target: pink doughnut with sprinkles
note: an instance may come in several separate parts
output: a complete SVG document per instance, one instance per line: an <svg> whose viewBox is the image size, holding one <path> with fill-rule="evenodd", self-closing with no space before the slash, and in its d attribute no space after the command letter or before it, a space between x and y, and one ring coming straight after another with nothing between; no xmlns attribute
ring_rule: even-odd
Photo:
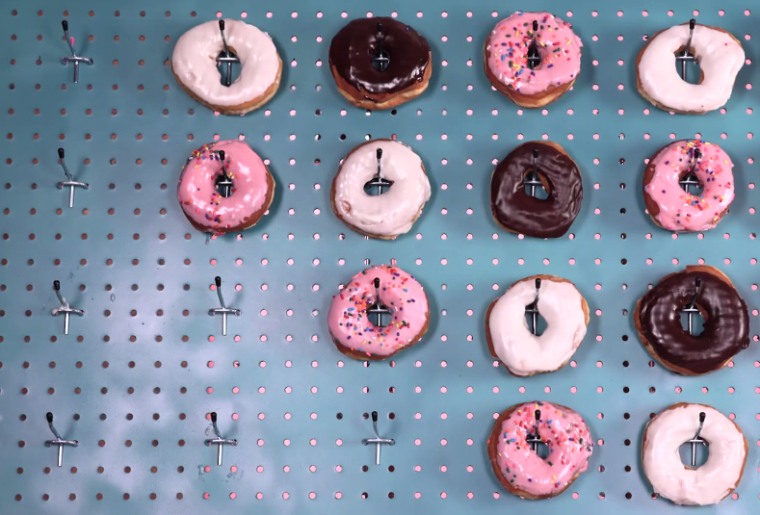
<svg viewBox="0 0 760 515"><path fill-rule="evenodd" d="M388 358L420 341L428 329L430 317L428 300L421 284L409 274L396 266L381 265L369 268L354 276L333 299L328 316L329 330L338 349L349 357L362 360L380 360Z"/></svg>
<svg viewBox="0 0 760 515"><path fill-rule="evenodd" d="M191 224L199 230L215 234L222 234L246 229L256 224L269 208L274 197L275 183L273 178L261 157L242 141L230 140L205 145L193 151L181 173L178 188L178 198L180 205Z"/></svg>
<svg viewBox="0 0 760 515"><path fill-rule="evenodd" d="M704 231L714 228L727 212L735 197L734 188L733 163L728 155L718 145L698 140L682 140L665 146L650 158L644 176L643 187L646 206L649 216L656 225L670 231Z"/></svg>
<svg viewBox="0 0 760 515"><path fill-rule="evenodd" d="M547 12L517 12L497 24L490 34L484 47L486 76L496 89L520 106L530 108L542 107L557 99L572 87L580 71L582 42L572 29L570 24Z"/></svg>
<svg viewBox="0 0 760 515"><path fill-rule="evenodd" d="M571 409L561 405L535 401L510 407L498 417L488 440L488 451L493 469L498 479L507 491L524 499L544 499L559 495L571 485L580 474L586 470L593 450L593 439L586 424L580 415Z"/></svg>

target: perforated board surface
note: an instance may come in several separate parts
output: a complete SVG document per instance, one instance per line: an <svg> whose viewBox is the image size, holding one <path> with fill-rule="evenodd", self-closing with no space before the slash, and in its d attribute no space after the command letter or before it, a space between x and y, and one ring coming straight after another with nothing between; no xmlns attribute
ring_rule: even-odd
<svg viewBox="0 0 760 515"><path fill-rule="evenodd" d="M2 81L0 185L0 512L5 513L378 513L382 512L491 513L676 513L684 510L654 498L640 468L640 438L648 416L677 401L705 402L736 418L751 444L744 479L735 494L716 507L691 509L695 513L751 514L760 508L758 378L755 126L757 21L750 2L667 1L463 2L223 2L126 2L119 6L83 1L6 0L0 9ZM750 307L752 345L723 370L701 377L679 377L654 364L639 343L630 316L637 298L663 275L694 263L717 265L731 277ZM285 64L281 90L267 107L245 117L217 116L185 95L173 80L168 62L175 40L190 27L221 15L251 22L272 35ZM561 498L538 502L522 501L504 492L492 475L484 444L496 413L515 403L538 399L567 404L583 414L598 442L588 470ZM571 364L555 373L522 379L511 377L488 356L484 333L485 308L511 282L535 273L551 273L574 281L592 306L589 334ZM744 44L748 59L727 108L704 116L673 116L649 106L635 91L634 61L644 35L691 18L731 30ZM348 229L332 214L327 192L341 157L365 139L394 136L412 146L424 159L435 193L412 232L394 242L368 241ZM396 16L429 38L436 65L428 92L394 111L369 113L349 106L336 91L326 61L331 36L350 19L371 14ZM369 364L344 358L331 343L325 319L332 294L367 263L386 263L393 259L425 284L432 305L432 323L425 341L389 362ZM583 70L572 92L543 110L520 110L491 89L482 71L482 46L492 25L518 8L547 9L572 22L584 43ZM543 241L506 234L490 218L487 187L494 164L520 142L545 138L563 144L582 169L585 191L582 212L566 238ZM210 240L189 226L174 198L179 171L192 149L215 139L242 138L267 159L279 186L270 214L253 230ZM737 197L731 212L715 231L677 236L655 228L645 214L640 188L645 159L671 140L693 137L720 143L736 163ZM79 51L96 62L83 68L78 86L58 60L68 52L59 27L67 17ZM55 154L62 145L73 173L92 185L69 210ZM221 337L220 322L206 313L218 304L212 285L216 275L223 277L226 300L244 313L230 321L230 336ZM56 278L72 304L87 311L63 337L62 322L49 314L57 304L51 285ZM219 412L221 432L240 441L216 467L214 450L205 446L211 410ZM360 440L373 434L366 413L380 411L380 431L398 442L383 451L381 467ZM63 468L57 468L45 416L51 410L63 436L80 440L80 447L65 451Z"/></svg>

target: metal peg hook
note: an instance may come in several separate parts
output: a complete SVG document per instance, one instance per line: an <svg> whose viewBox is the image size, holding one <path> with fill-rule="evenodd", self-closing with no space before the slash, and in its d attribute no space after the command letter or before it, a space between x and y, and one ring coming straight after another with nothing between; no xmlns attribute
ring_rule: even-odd
<svg viewBox="0 0 760 515"><path fill-rule="evenodd" d="M64 298L60 290L60 281L56 280L53 283L53 288L60 303L59 307L52 309L52 316L64 315L64 335L69 335L70 317L73 314L80 316L84 315L84 310L73 308L69 305L68 301Z"/></svg>
<svg viewBox="0 0 760 515"><path fill-rule="evenodd" d="M217 65L225 64L225 74L223 84L228 87L232 84L232 63L240 63L240 59L235 54L230 51L226 40L225 31L225 21L221 18L219 21L219 27L223 44L223 51L219 53L216 59Z"/></svg>
<svg viewBox="0 0 760 515"><path fill-rule="evenodd" d="M209 316L222 315L222 335L227 336L227 317L230 315L240 316L241 310L233 308L228 308L225 304L221 289L222 280L220 276L215 277L216 290L220 305L220 308L213 308L209 310Z"/></svg>
<svg viewBox="0 0 760 515"><path fill-rule="evenodd" d="M689 194L692 194L691 190L692 186L696 189L700 187L701 183L696 174L696 169L702 157L702 153L698 147L694 147L691 158L691 166L689 172L679 180L680 187Z"/></svg>
<svg viewBox="0 0 760 515"><path fill-rule="evenodd" d="M534 20L532 26L532 40L529 46L527 56L527 64L529 69L533 70L540 65L541 59L536 39L536 34L539 28L539 24L537 20Z"/></svg>
<svg viewBox="0 0 760 515"><path fill-rule="evenodd" d="M225 439L221 434L217 424L217 412L211 412L210 416L212 423L213 431L215 435L215 438L205 440L205 445L209 446L212 445L217 445L217 465L221 466L223 462L223 446L226 445L238 446L238 439Z"/></svg>
<svg viewBox="0 0 760 515"><path fill-rule="evenodd" d="M93 58L78 56L74 48L75 39L69 36L68 28L69 29L68 21L64 19L62 23L63 32L71 54L70 56L66 56L61 59L62 64L67 65L73 62L74 68L74 78L73 82L76 84L79 80L79 65L83 63L90 65L94 64Z"/></svg>
<svg viewBox="0 0 760 515"><path fill-rule="evenodd" d="M687 63L690 61L696 61L696 56L695 56L689 52L691 45L693 37L694 30L696 25L696 20L692 18L689 22L689 37L682 54L676 57L676 61L680 62L681 68L680 73L682 80L686 81L687 75Z"/></svg>
<svg viewBox="0 0 760 515"><path fill-rule="evenodd" d="M374 410L371 414L373 430L375 434L375 437L362 439L362 444L366 446L371 444L375 444L375 465L381 465L381 451L382 445L388 445L392 446L395 445L395 440L391 438L380 437L377 425L378 421L378 412Z"/></svg>
<svg viewBox="0 0 760 515"><path fill-rule="evenodd" d="M529 444L531 448L534 452L538 450L538 446L543 443L543 442L539 433L539 425L541 417L541 411L537 408L534 413L535 419L534 432L527 435L526 440Z"/></svg>
<svg viewBox="0 0 760 515"><path fill-rule="evenodd" d="M532 151L532 167L525 178L524 183L529 189L529 196L536 198L536 188L539 187L544 188L543 184L538 173L538 166L537 166L539 155L539 150L535 147Z"/></svg>
<svg viewBox="0 0 760 515"><path fill-rule="evenodd" d="M63 439L59 432L55 428L53 424L53 412L46 412L46 418L50 430L55 438L51 440L47 440L45 443L46 447L57 446L57 466L62 468L63 452L63 448L68 445L76 448L79 444L78 440L69 440Z"/></svg>
<svg viewBox="0 0 760 515"><path fill-rule="evenodd" d="M221 195L225 198L229 197L232 193L232 188L234 184L231 177L229 175L225 165L226 159L226 154L224 150L217 150L213 152L218 155L221 162L221 167L222 175L217 178L215 182L215 185L222 188Z"/></svg>
<svg viewBox="0 0 760 515"><path fill-rule="evenodd" d="M367 317L374 326L381 327L386 327L384 317L391 315L391 310L380 301L380 280L377 276L373 282L375 290L374 300L367 308Z"/></svg>
<svg viewBox="0 0 760 515"><path fill-rule="evenodd" d="M65 153L63 148L58 148L57 151L59 158L60 164L63 170L66 180L57 183L57 187L60 189L67 187L69 188L69 208L73 208L74 204L75 188L80 187L86 190L89 189L89 184L85 182L75 180L69 171L64 159Z"/></svg>
<svg viewBox="0 0 760 515"><path fill-rule="evenodd" d="M378 71L383 72L387 70L390 64L390 55L384 48L384 43L385 35L383 32L383 27L382 23L377 23L376 33L377 47L371 62L374 69Z"/></svg>
<svg viewBox="0 0 760 515"><path fill-rule="evenodd" d="M703 445L708 448L709 443L704 440L700 435L702 429L706 418L706 412L699 412L699 425L697 430L693 438L688 441L691 447L691 466L696 468L696 451L697 445Z"/></svg>
<svg viewBox="0 0 760 515"><path fill-rule="evenodd" d="M693 319L694 315L700 313L696 300L700 293L702 282L701 277L695 277L695 292L690 301L680 312L687 314L687 321L688 333L693 336L694 335L693 324Z"/></svg>
<svg viewBox="0 0 760 515"><path fill-rule="evenodd" d="M539 314L538 305L538 301L539 293L541 285L541 277L535 279L535 285L536 295L534 301L525 308L526 313L531 315L531 331L534 336L538 336L538 318Z"/></svg>
<svg viewBox="0 0 760 515"><path fill-rule="evenodd" d="M393 185L395 181L388 180L382 176L382 163L383 149L379 147L376 150L377 171L373 178L364 185L364 191L371 195L381 195Z"/></svg>

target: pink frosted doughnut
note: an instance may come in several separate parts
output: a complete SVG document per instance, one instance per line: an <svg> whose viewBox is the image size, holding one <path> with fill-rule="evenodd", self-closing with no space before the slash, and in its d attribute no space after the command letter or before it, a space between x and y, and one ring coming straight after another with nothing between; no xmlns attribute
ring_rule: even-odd
<svg viewBox="0 0 760 515"><path fill-rule="evenodd" d="M428 300L421 284L406 272L395 266L382 265L369 268L354 276L333 299L328 316L329 329L335 343L341 352L356 359L369 360L379 360L388 358L398 352L415 344L423 337L429 325L429 309ZM391 312L391 322L385 327L374 326L367 316L367 307L378 301L374 281L379 278L379 302L388 307Z"/></svg>
<svg viewBox="0 0 760 515"><path fill-rule="evenodd" d="M644 195L648 213L655 224L665 229L673 231L704 231L714 228L727 212L734 198L734 177L732 172L733 164L730 158L718 145L696 140L683 140L668 145L659 150L649 161L644 178ZM679 180L693 168L703 188L702 194L698 195L688 193L681 188ZM702 156L696 160L697 154Z"/></svg>
<svg viewBox="0 0 760 515"><path fill-rule="evenodd" d="M588 428L581 416L571 409L561 405L535 401L513 406L505 411L498 417L488 440L488 451L495 474L507 491L526 499L543 499L559 495L586 469L593 449L593 440ZM544 460L530 446L528 439L531 434L535 434L536 428L541 439L548 447L548 456ZM536 421L536 410L540 410L540 420Z"/></svg>
<svg viewBox="0 0 760 515"><path fill-rule="evenodd" d="M181 173L178 188L178 200L185 214L192 225L202 231L217 234L243 230L256 224L270 206L274 195L275 183L262 159L245 143L233 139L205 145L193 151ZM223 165L229 178L233 181L232 194L226 198L217 191L216 181L223 173ZM218 151L225 151L225 163L221 162Z"/></svg>
<svg viewBox="0 0 760 515"><path fill-rule="evenodd" d="M582 42L573 31L570 24L547 12L517 12L496 24L485 44L485 72L494 87L522 107L540 107L554 101L571 88L580 72ZM529 50L534 43L540 57L540 63L532 70L528 64ZM532 29L537 22L537 31Z"/></svg>

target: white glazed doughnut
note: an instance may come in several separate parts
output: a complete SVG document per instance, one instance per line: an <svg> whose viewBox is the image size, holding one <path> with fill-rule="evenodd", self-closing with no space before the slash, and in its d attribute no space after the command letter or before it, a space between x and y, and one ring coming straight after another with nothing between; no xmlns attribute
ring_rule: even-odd
<svg viewBox="0 0 760 515"><path fill-rule="evenodd" d="M331 192L331 200L334 212L345 223L355 231L374 238L393 239L409 231L431 195L431 187L420 157L409 147L399 142L385 139L367 142L353 149L343 161L338 172L333 181ZM365 184L376 176L378 169L377 149L383 149L380 161L381 177L394 183L381 195L369 195L364 188Z"/></svg>
<svg viewBox="0 0 760 515"><path fill-rule="evenodd" d="M645 430L642 448L642 461L644 472L656 493L677 504L686 505L704 505L715 504L730 494L738 486L742 477L747 455L747 441L738 425L710 406L701 404L678 403L666 409L650 420ZM700 436L710 445L707 461L696 469L684 465L680 459L679 447L694 437L699 426L699 412L706 413Z"/></svg>
<svg viewBox="0 0 760 515"><path fill-rule="evenodd" d="M682 80L677 71L675 57L677 52L682 52L689 39L689 24L683 24L666 29L654 35L639 53L637 60L637 84L640 94L654 105L662 109L682 113L704 113L722 107L730 98L736 77L745 62L745 56L741 43L734 36L723 29L697 24L694 29L690 51L697 58L702 76L699 84L692 84Z"/></svg>
<svg viewBox="0 0 760 515"><path fill-rule="evenodd" d="M486 322L486 334L492 355L503 363L513 375L526 376L557 370L567 363L580 345L586 333L589 317L588 305L574 285L565 279L548 275L538 275L523 279L513 284L489 309ZM526 308L536 300L539 313L547 321L547 328L541 335L535 336L530 332L525 315ZM537 290L537 279L541 279L540 286Z"/></svg>
<svg viewBox="0 0 760 515"><path fill-rule="evenodd" d="M224 48L218 20L214 20L199 25L184 33L176 43L172 57L172 69L176 80L187 93L201 103L224 114L234 114L243 115L261 106L274 96L280 83L282 64L276 48L271 38L256 27L240 21L225 20L225 35L229 49L240 59L240 75L229 87L222 84L221 75L217 67L216 59Z"/></svg>

